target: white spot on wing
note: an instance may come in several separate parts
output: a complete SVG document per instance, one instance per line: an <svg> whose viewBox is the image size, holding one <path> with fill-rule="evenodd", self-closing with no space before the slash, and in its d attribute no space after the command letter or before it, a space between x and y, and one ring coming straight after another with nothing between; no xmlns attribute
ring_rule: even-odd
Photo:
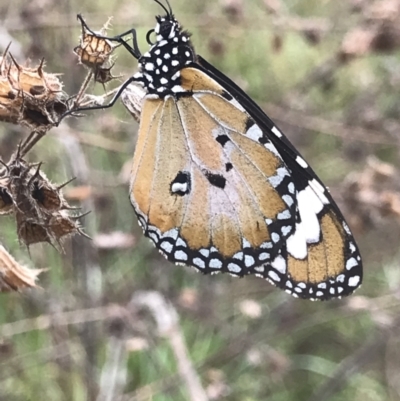
<svg viewBox="0 0 400 401"><path fill-rule="evenodd" d="M205 268L205 263L202 259L198 258L194 258L193 260L193 264L198 267L201 268Z"/></svg>
<svg viewBox="0 0 400 401"><path fill-rule="evenodd" d="M307 245L305 239L305 232L304 234L303 224L297 222L294 233L286 240L287 246L287 251L295 258L300 259L304 259L307 255Z"/></svg>
<svg viewBox="0 0 400 401"><path fill-rule="evenodd" d="M172 228L174 229L169 230L162 235L163 238L170 238L174 240L176 240L178 236L178 230L176 228Z"/></svg>
<svg viewBox="0 0 400 401"><path fill-rule="evenodd" d="M184 192L184 194L187 190L188 186L187 182L182 182L184 183L178 182L174 182L171 187L171 191L174 193L180 192Z"/></svg>
<svg viewBox="0 0 400 401"><path fill-rule="evenodd" d="M255 124L254 124L246 131L245 135L255 141L259 142L259 140L263 135L263 133L259 127Z"/></svg>
<svg viewBox="0 0 400 401"><path fill-rule="evenodd" d="M347 234L350 235L351 235L351 232L346 222L343 221L343 227Z"/></svg>
<svg viewBox="0 0 400 401"><path fill-rule="evenodd" d="M171 90L175 93L181 92L185 92L184 88L183 87L179 85L175 85Z"/></svg>
<svg viewBox="0 0 400 401"><path fill-rule="evenodd" d="M280 255L278 255L271 264L272 268L273 267L279 272L283 274L287 273L286 272L286 260Z"/></svg>
<svg viewBox="0 0 400 401"><path fill-rule="evenodd" d="M255 262L254 258L250 255L245 255L245 263L246 267L251 267Z"/></svg>
<svg viewBox="0 0 400 401"><path fill-rule="evenodd" d="M298 193L297 199L301 222L296 224L296 231L291 235L287 241L287 250L294 258L302 259L306 257L307 253L307 244L313 243L317 243L320 239L321 232L320 228L320 224L316 215L323 209L323 204L319 198L309 185L306 188Z"/></svg>
<svg viewBox="0 0 400 401"><path fill-rule="evenodd" d="M278 234L274 232L274 233L271 234L272 241L276 243L280 240L280 238L279 234Z"/></svg>
<svg viewBox="0 0 400 401"><path fill-rule="evenodd" d="M166 241L163 241L160 246L160 248L167 252L168 253L170 253L172 251L173 247L174 246L170 243Z"/></svg>
<svg viewBox="0 0 400 401"><path fill-rule="evenodd" d="M218 259L211 259L209 263L210 268L219 269L222 267L222 262Z"/></svg>
<svg viewBox="0 0 400 401"><path fill-rule="evenodd" d="M202 249L198 252L201 252L199 253L206 257L208 257L210 253L209 249Z"/></svg>
<svg viewBox="0 0 400 401"><path fill-rule="evenodd" d="M240 266L236 264L232 263L229 263L227 267L228 267L228 270L234 273L239 273L241 270Z"/></svg>
<svg viewBox="0 0 400 401"><path fill-rule="evenodd" d="M271 141L269 141L264 144L264 147L270 151L272 153L280 159L278 160L282 160L282 158L280 154L279 153L276 148Z"/></svg>
<svg viewBox="0 0 400 401"><path fill-rule="evenodd" d="M288 219L292 216L291 215L289 210L285 210L285 211L280 213L277 215L277 219Z"/></svg>
<svg viewBox="0 0 400 401"><path fill-rule="evenodd" d="M271 270L268 272L268 276L275 282L280 282L281 280L281 279L277 273Z"/></svg>
<svg viewBox="0 0 400 401"><path fill-rule="evenodd" d="M285 176L289 176L289 173L286 167L281 167L276 170L276 175L269 177L268 181L269 181L274 188L278 187L285 177Z"/></svg>
<svg viewBox="0 0 400 401"><path fill-rule="evenodd" d="M186 247L187 246L185 241L181 238L178 238L176 242L176 246Z"/></svg>
<svg viewBox="0 0 400 401"><path fill-rule="evenodd" d="M277 127L274 126L271 130L273 134L274 133L278 138L279 136L279 138L283 136L281 132L279 131Z"/></svg>
<svg viewBox="0 0 400 401"><path fill-rule="evenodd" d="M174 255L175 259L184 261L188 259L187 254L181 250L179 250L174 253Z"/></svg>
<svg viewBox="0 0 400 401"><path fill-rule="evenodd" d="M293 205L294 201L292 197L293 196L287 195L283 195L282 198L286 204L287 206L291 207Z"/></svg>
<svg viewBox="0 0 400 401"><path fill-rule="evenodd" d="M354 267L358 265L358 264L355 258L351 257L353 258L348 259L346 263L346 268L347 270L351 270Z"/></svg>
<svg viewBox="0 0 400 401"><path fill-rule="evenodd" d="M308 164L306 162L302 157L298 156L296 157L296 161L301 167L306 168L308 168Z"/></svg>
<svg viewBox="0 0 400 401"><path fill-rule="evenodd" d="M356 276L349 278L348 283L348 284L350 287L354 287L358 286L358 285L360 281L360 276Z"/></svg>

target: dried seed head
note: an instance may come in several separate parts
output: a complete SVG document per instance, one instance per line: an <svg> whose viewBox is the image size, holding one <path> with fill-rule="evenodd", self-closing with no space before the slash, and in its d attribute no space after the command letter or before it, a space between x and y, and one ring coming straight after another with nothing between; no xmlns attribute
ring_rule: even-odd
<svg viewBox="0 0 400 401"><path fill-rule="evenodd" d="M110 61L110 57L116 45L106 39L98 38L95 34L105 36L107 28L111 20L111 18L107 21L103 28L97 33L90 30L81 16L79 14L78 19L80 20L82 28L82 33L80 37L80 45L75 48L74 51L79 57L79 62L94 70L98 67L102 67L104 63Z"/></svg>
<svg viewBox="0 0 400 401"><path fill-rule="evenodd" d="M62 193L62 188L70 182L57 186L50 182L41 169L41 163L29 164L17 154L11 160L3 172L4 176L0 178L0 214L13 213L17 224L17 232L20 242L28 246L40 242L47 242L54 246L59 245L62 251L61 240L76 233L84 234L75 218L68 215L68 210L72 209L65 199Z"/></svg>
<svg viewBox="0 0 400 401"><path fill-rule="evenodd" d="M112 75L111 70L114 65L112 58L112 53L115 48L119 46L118 44L114 44L106 39L97 37L96 35L105 36L107 28L111 20L111 17L99 32L94 32L90 30L81 16L78 16L82 26L82 33L80 37L80 45L74 48L74 52L78 55L79 62L89 68L94 75L94 81L104 84L114 79L119 78Z"/></svg>
<svg viewBox="0 0 400 401"><path fill-rule="evenodd" d="M62 89L62 84L56 74L44 73L44 60L35 68L19 65L7 50L0 59L0 121L11 122L11 123L24 125L30 129L40 129L45 131L51 128L59 119L62 114L67 111L66 96Z"/></svg>

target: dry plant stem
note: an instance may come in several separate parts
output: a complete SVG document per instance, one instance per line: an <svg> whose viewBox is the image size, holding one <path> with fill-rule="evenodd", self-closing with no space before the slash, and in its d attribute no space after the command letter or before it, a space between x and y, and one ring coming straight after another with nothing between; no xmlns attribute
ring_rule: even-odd
<svg viewBox="0 0 400 401"><path fill-rule="evenodd" d="M91 241L74 236L71 241L72 247L71 251L72 263L78 278L77 283L79 292L84 306L87 308L93 307L97 305L102 296L102 273L98 261L99 257L96 249ZM88 400L95 400L97 395L97 374L96 370L97 362L98 349L100 345L100 335L95 325L91 323L85 323L81 335L82 344L85 350L85 365L88 394ZM66 131L62 133L58 136L59 141L63 144L70 161L70 165L73 171L71 175L77 178L77 183L83 185L88 184L90 174L85 155L78 141ZM92 199L88 198L83 206L83 210L94 210L94 205Z"/></svg>
<svg viewBox="0 0 400 401"><path fill-rule="evenodd" d="M81 99L85 93L88 86L93 76L93 72L91 71L89 71L78 92L74 101L73 109L74 108L79 107L79 103Z"/></svg>
<svg viewBox="0 0 400 401"><path fill-rule="evenodd" d="M114 305L110 305L101 307L77 310L65 312L56 312L57 319L54 318L53 314L39 316L34 318L26 319L0 325L0 338L8 338L36 330L47 330L53 326L63 326L83 324L93 322L106 320L115 316L118 312L119 308ZM126 309L121 308L121 314Z"/></svg>
<svg viewBox="0 0 400 401"><path fill-rule="evenodd" d="M160 335L166 338L169 342L177 362L179 373L187 388L189 395L190 401L208 401L208 397L194 368L188 352L182 332L179 325L179 318L177 312L169 302L158 292L139 292L133 296L131 303L133 307L141 307L145 306L152 314L157 324Z"/></svg>
<svg viewBox="0 0 400 401"><path fill-rule="evenodd" d="M46 133L46 131L32 131L28 136L21 144L19 153L21 158L25 156L40 140Z"/></svg>
<svg viewBox="0 0 400 401"><path fill-rule="evenodd" d="M127 366L125 346L125 339L115 336L110 336L108 341L106 353L106 360L101 374L99 394L96 401L113 401L118 399L123 395L123 391L126 384L127 374ZM129 380L133 380L131 376Z"/></svg>

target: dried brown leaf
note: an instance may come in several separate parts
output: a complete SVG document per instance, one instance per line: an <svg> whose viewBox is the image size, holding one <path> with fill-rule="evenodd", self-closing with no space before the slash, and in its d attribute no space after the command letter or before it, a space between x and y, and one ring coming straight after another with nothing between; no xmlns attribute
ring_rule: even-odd
<svg viewBox="0 0 400 401"><path fill-rule="evenodd" d="M6 251L4 247L0 245L0 292L17 291L27 288L32 288L36 287L36 280L38 276L45 269L30 269L20 264Z"/></svg>

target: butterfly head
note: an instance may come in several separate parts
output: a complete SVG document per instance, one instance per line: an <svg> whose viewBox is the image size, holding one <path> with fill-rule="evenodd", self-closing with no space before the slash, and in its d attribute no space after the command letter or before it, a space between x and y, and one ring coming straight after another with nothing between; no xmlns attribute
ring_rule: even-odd
<svg viewBox="0 0 400 401"><path fill-rule="evenodd" d="M195 60L195 53L189 39L190 35L188 32L184 31L170 10L165 15L156 17L157 24L154 29L149 31L147 35L147 41L151 46L149 50L139 58L139 72L135 77L138 81L142 83L147 92L155 97L163 98L168 95L173 95L181 91L180 80L180 70ZM150 38L154 32L156 36L153 43Z"/></svg>

